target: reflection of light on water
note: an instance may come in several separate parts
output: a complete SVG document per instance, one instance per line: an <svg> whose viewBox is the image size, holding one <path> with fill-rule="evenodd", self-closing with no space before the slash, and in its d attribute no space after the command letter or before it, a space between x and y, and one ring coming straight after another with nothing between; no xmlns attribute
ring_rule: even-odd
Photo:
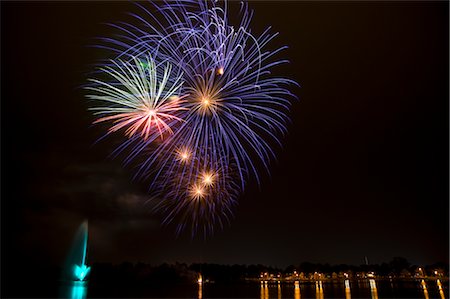
<svg viewBox="0 0 450 299"><path fill-rule="evenodd" d="M198 283L198 299L202 299L202 283Z"/></svg>
<svg viewBox="0 0 450 299"><path fill-rule="evenodd" d="M267 281L261 281L261 294L260 298L263 299L269 299L268 285Z"/></svg>
<svg viewBox="0 0 450 299"><path fill-rule="evenodd" d="M378 299L378 296L376 283L374 279L369 279L370 286L372 299Z"/></svg>
<svg viewBox="0 0 450 299"><path fill-rule="evenodd" d="M201 273L199 273L197 281L198 285L198 299L202 299L202 289L203 281Z"/></svg>
<svg viewBox="0 0 450 299"><path fill-rule="evenodd" d="M87 283L83 281L75 281L72 286L71 289L70 295L70 299L85 299L87 294Z"/></svg>
<svg viewBox="0 0 450 299"><path fill-rule="evenodd" d="M443 290L442 285L439 279L437 279L437 284L439 291L440 297L443 299L445 299L444 291Z"/></svg>
<svg viewBox="0 0 450 299"><path fill-rule="evenodd" d="M324 297L322 282L323 281L316 281L316 298L319 299L323 299Z"/></svg>
<svg viewBox="0 0 450 299"><path fill-rule="evenodd" d="M300 290L299 281L295 281L294 290L294 299L300 299L301 297Z"/></svg>
<svg viewBox="0 0 450 299"><path fill-rule="evenodd" d="M347 299L351 299L351 293L349 280L348 279L344 281L345 289L345 298Z"/></svg>
<svg viewBox="0 0 450 299"><path fill-rule="evenodd" d="M429 281L421 279L417 281L416 280L414 288L417 292L415 297L421 297L425 299L437 298L442 299L448 298L445 294L446 290L444 285L440 279ZM282 288L283 283L278 281L266 281L262 280L260 283L261 293L260 299L269 299L269 284L271 284L272 292L271 297L279 299L283 298L283 286ZM327 287L327 298L332 293L336 295L336 285L333 285L333 291L330 284L324 284L322 280L318 280L304 285L303 292L308 293L308 290L314 291L313 289L315 286L316 292L315 299L324 299L324 288ZM382 294L384 290L390 290L388 281L384 284L378 285L378 281L375 279L361 279L361 287L366 293L370 287L371 296L368 298L375 299L379 299L378 288L380 286ZM350 282L350 279L344 279L338 287L338 290L340 298L352 299L352 286L355 287L358 292L357 280ZM291 281L290 287L294 286L294 294L291 293L290 298L297 299L302 299L301 295L305 296L305 293L301 294L300 281ZM413 291L408 288L406 289L402 288L402 286L397 286L396 292L400 292L401 295L403 291ZM436 293L434 295L429 293L428 287ZM342 287L344 287L345 293L345 297L342 293ZM419 286L423 292L422 295L420 290L416 288ZM434 284L429 287L428 283ZM275 292L275 287L277 290L277 295ZM285 285L289 287L289 283Z"/></svg>
<svg viewBox="0 0 450 299"><path fill-rule="evenodd" d="M425 299L429 299L429 295L428 293L427 286L424 280L422 278L421 284L424 294Z"/></svg>

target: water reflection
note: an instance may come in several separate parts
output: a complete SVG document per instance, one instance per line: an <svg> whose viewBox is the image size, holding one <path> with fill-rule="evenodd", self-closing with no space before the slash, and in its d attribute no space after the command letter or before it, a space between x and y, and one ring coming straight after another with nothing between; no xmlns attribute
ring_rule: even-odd
<svg viewBox="0 0 450 299"><path fill-rule="evenodd" d="M351 299L351 296L350 283L348 279L347 278L344 282L345 288L345 298L347 299Z"/></svg>
<svg viewBox="0 0 450 299"><path fill-rule="evenodd" d="M261 281L261 294L260 298L263 299L269 299L268 282L266 281Z"/></svg>
<svg viewBox="0 0 450 299"><path fill-rule="evenodd" d="M316 299L324 299L324 295L323 290L322 281L316 281Z"/></svg>
<svg viewBox="0 0 450 299"><path fill-rule="evenodd" d="M374 279L371 279L369 280L371 292L371 298L374 299L378 299L378 296L376 283Z"/></svg>
<svg viewBox="0 0 450 299"><path fill-rule="evenodd" d="M300 292L300 288L299 281L295 281L294 290L294 299L300 299L301 297Z"/></svg>
<svg viewBox="0 0 450 299"><path fill-rule="evenodd" d="M394 286L393 281L390 277L389 282L390 280L390 285L391 289L394 289Z"/></svg>
<svg viewBox="0 0 450 299"><path fill-rule="evenodd" d="M429 295L428 293L427 286L424 280L422 279L421 283L421 287L422 287L425 299L429 299Z"/></svg>
<svg viewBox="0 0 450 299"><path fill-rule="evenodd" d="M260 280L260 299L276 299L287 298L300 299L305 297L319 299L325 299L324 289L327 288L327 297L352 299L352 297L378 299L378 289L382 295L391 292L395 292L401 296L396 298L422 298L426 299L437 298L442 299L449 298L445 296L446 289L442 279L428 281L421 279L414 282L402 283L395 285L395 290L391 290L389 281L379 281L375 279L361 279L357 280L345 279L339 282L331 282L318 279L311 282L307 281L300 283L300 281L293 281L287 282ZM198 298L202 298L200 291ZM257 285L253 285L252 288L257 287ZM257 292L257 289L252 289ZM288 293L282 293L288 291Z"/></svg>
<svg viewBox="0 0 450 299"><path fill-rule="evenodd" d="M202 282L198 282L198 299L202 299Z"/></svg>
<svg viewBox="0 0 450 299"><path fill-rule="evenodd" d="M83 281L74 281L72 285L69 287L70 291L69 290L70 295L70 299L85 299L87 294L87 282Z"/></svg>
<svg viewBox="0 0 450 299"><path fill-rule="evenodd" d="M437 279L437 284L439 291L439 292L441 299L445 299L444 291L443 290L442 285L439 279Z"/></svg>

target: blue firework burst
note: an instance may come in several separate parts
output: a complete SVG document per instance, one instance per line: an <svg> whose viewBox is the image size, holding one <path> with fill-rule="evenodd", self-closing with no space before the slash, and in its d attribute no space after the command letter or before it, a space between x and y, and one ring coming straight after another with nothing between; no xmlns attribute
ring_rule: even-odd
<svg viewBox="0 0 450 299"><path fill-rule="evenodd" d="M183 75L166 81L175 82L182 80L183 84L177 87L177 97L182 98L176 111L182 114L171 118L172 122L179 119L164 140L149 145L148 136L153 136L151 132L128 134L128 138L118 150L129 148L128 161L140 156L137 175L150 179L150 189L158 199L156 209L165 213L165 222L177 221L179 231L187 226L194 230L211 231L215 223L222 224L222 219L228 219L237 197L244 189L249 176L259 182L260 172L269 169L269 164L275 155L272 147L281 144L281 138L287 130L288 113L293 96L290 90L291 85L296 83L288 78L272 75L271 69L288 61L275 58L286 46L270 50L269 43L277 35L268 28L259 35L252 34L250 28L252 13L245 2L239 8L239 23L230 25L228 2L186 0L154 5L148 8L139 3L140 14L132 14L136 22L130 23L112 24L120 33L114 38L103 38L101 47L111 50L113 62L104 62L106 66L122 61L130 63L134 61L147 61L147 57L153 57L155 61L154 69L167 64L173 67L173 73ZM205 176L213 180L210 185L198 178Z"/></svg>

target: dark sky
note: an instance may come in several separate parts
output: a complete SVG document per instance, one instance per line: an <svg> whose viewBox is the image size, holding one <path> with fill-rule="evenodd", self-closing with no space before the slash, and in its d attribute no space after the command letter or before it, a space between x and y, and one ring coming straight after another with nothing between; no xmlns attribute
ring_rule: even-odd
<svg viewBox="0 0 450 299"><path fill-rule="evenodd" d="M96 50L89 47L94 37L113 34L103 23L129 19L125 13L137 9L129 2L2 2L1 121L2 135L2 258L5 268L21 262L60 264L67 252L73 235L84 217L89 219L90 231L89 257L91 262L145 261L154 264L167 261L261 264L284 266L305 261L361 264L365 255L374 263L388 261L394 256L403 256L418 264L448 261L449 240L448 161L448 2L250 2L255 11L253 26L255 33L270 25L281 34L273 46L287 44L291 47L285 54L292 62L282 70L302 85L295 91L300 99L292 108L292 123L270 177L265 177L260 191L251 183L235 211L235 218L230 225L206 240L183 236L177 239L172 228L163 228L143 205L146 198L146 183L131 181L132 170L121 166L120 161L106 158L115 145L114 138L96 145L101 130L90 125L92 118L86 110L87 104L80 87L85 81L87 72L99 56Z"/></svg>

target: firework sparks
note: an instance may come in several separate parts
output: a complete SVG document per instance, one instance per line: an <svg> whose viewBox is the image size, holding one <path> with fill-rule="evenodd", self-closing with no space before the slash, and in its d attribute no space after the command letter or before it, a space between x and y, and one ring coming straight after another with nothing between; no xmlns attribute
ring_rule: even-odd
<svg viewBox="0 0 450 299"><path fill-rule="evenodd" d="M190 155L191 157L191 153L188 149L184 148L181 148L176 151L177 153L177 160L182 161L180 162L185 162L189 161Z"/></svg>
<svg viewBox="0 0 450 299"><path fill-rule="evenodd" d="M191 190L191 197L196 200L202 199L205 195L206 192L205 191L203 187L196 185L194 185Z"/></svg>
<svg viewBox="0 0 450 299"><path fill-rule="evenodd" d="M183 120L176 115L181 111L186 109L181 106L183 99L176 94L182 85L181 76L170 82L172 65L167 64L162 75L162 79L158 82L159 76L155 62L151 57L147 57L147 64L135 58L132 63L121 61L111 61L114 67L108 66L99 69L115 81L111 82L101 81L97 79L90 79L96 86L85 88L93 93L86 96L87 98L105 103L107 106L89 108L97 115L103 115L93 123L112 122L112 126L107 130L111 133L125 128L125 135L130 138L137 134L147 141L151 136L153 140L158 136L163 138L165 133L173 134L172 125Z"/></svg>
<svg viewBox="0 0 450 299"><path fill-rule="evenodd" d="M150 188L158 198L155 210L165 213L164 223L177 222L178 232L190 226L191 230L212 231L215 222L222 226L222 218L229 219L237 197L244 189L249 176L259 182L260 170L268 170L270 161L275 157L273 147L281 144L281 136L287 131L288 113L293 96L288 87L296 82L286 78L272 75L271 69L288 61L273 58L287 47L268 50L267 45L277 34L270 33L270 27L258 36L252 34L250 28L251 14L245 2L239 11L240 23L229 24L229 8L227 2L182 0L158 5L156 14L138 3L143 15L134 14L138 24L113 25L121 31L119 39L104 38L102 47L111 50L115 57L112 66L103 67L102 71L114 79L116 84L90 80L97 85L89 89L96 94L87 97L107 104L92 109L99 117L95 122L112 122L109 133L123 129L130 140L144 141L131 149L128 160L138 155L142 156L137 175L151 179ZM166 139L142 155L143 148L158 137ZM163 72L159 71L154 60L141 58L149 55L166 66ZM162 27L161 18L167 26Z"/></svg>
<svg viewBox="0 0 450 299"><path fill-rule="evenodd" d="M201 174L201 180L203 185L206 186L210 187L214 186L215 176L215 174L210 172L205 172Z"/></svg>

